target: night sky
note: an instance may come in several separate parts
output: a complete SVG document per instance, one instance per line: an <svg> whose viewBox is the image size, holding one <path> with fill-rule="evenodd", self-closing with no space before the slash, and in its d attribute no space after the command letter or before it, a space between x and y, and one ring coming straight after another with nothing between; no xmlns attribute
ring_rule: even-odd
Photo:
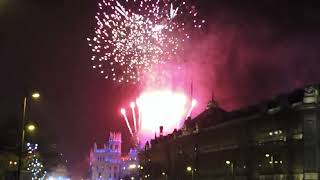
<svg viewBox="0 0 320 180"><path fill-rule="evenodd" d="M29 117L39 122L40 128L40 133L53 143L57 144L59 149L69 161L69 166L72 173L82 174L86 167L87 158L90 148L96 140L101 145L110 129L122 131L125 144L129 142L129 134L119 114L118 110L129 98L133 98L138 92L138 87L134 85L118 85L104 79L92 70L89 60L91 56L86 39L93 31L95 23L94 17L97 6L97 0L0 0L0 57L1 61L0 78L0 113L1 139L14 134L14 129L22 109L21 105L24 92L28 90L36 89L40 91L42 96L39 101L31 104ZM198 81L199 93L212 94L208 87L213 87L215 98L228 110L247 105L272 96L280 92L285 92L312 83L320 82L319 64L320 36L320 9L314 1L298 2L273 0L257 1L245 1L203 0L201 4L200 11L207 20L209 27L193 45L196 52L189 55L193 58L192 64L210 63L204 71L207 75L207 79L199 74ZM130 145L125 145L127 150Z"/></svg>

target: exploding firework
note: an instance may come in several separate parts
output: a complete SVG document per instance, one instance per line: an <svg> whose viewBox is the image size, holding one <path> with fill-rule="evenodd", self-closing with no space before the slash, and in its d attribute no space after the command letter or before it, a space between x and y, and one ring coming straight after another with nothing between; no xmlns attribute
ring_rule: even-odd
<svg viewBox="0 0 320 180"><path fill-rule="evenodd" d="M99 9L95 17L97 24L94 36L87 39L93 53L91 60L93 61L93 67L107 79L111 79L118 82L137 82L142 80L143 76L146 72L151 72L154 66L160 64L164 64L169 61L181 50L183 50L182 44L189 38L189 32L191 28L201 28L206 21L199 19L195 6L190 1L174 0L118 0L104 0L100 3L98 3Z"/></svg>
<svg viewBox="0 0 320 180"><path fill-rule="evenodd" d="M144 92L141 96L137 98L136 102L131 102L130 105L132 118L128 119L127 114L124 108L121 109L121 113L125 120L128 129L130 133L134 138L138 138L140 142L144 142L149 139L153 137L154 133L158 132L160 126L164 127L163 135L170 133L176 128L177 130L183 124L180 122L190 116L193 109L196 105L196 100L189 101L186 95L182 93L178 92L174 92L169 90L159 90L157 91L152 91Z"/></svg>

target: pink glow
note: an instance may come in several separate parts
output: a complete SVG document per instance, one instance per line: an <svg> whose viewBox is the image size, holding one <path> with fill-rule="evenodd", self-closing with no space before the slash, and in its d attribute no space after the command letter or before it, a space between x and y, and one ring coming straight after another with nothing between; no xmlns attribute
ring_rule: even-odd
<svg viewBox="0 0 320 180"><path fill-rule="evenodd" d="M159 127L162 126L164 127L164 134L170 133L176 128L183 124L179 122L184 119L186 112L186 107L187 97L183 93L170 91L171 90L157 90L153 91L144 92L139 98L139 107L141 114L141 120L140 135L144 137L147 136L154 136L154 133L159 131Z"/></svg>
<svg viewBox="0 0 320 180"><path fill-rule="evenodd" d="M133 102L131 102L130 105L131 108L135 108L135 103Z"/></svg>
<svg viewBox="0 0 320 180"><path fill-rule="evenodd" d="M194 98L191 103L191 106L187 115L187 117L190 117L192 112L192 111L196 105L197 103L197 102Z"/></svg>
<svg viewBox="0 0 320 180"><path fill-rule="evenodd" d="M166 134L172 133L175 128L179 128L182 126L190 105L195 103L188 101L188 97L182 92L178 91L174 91L166 89L161 89L159 90L149 90L145 91L136 99L136 103L132 102L130 104L130 108L132 109L132 113L133 117L127 121L133 122L135 130L135 134L139 139L142 144L154 137L155 133L159 134L159 127L162 126L164 127L163 131L163 135L168 135ZM136 116L133 108L137 108L138 112ZM122 108L121 112L124 116L126 111ZM129 131L132 132L131 127L128 127ZM138 120L138 123L135 121ZM126 123L129 125L129 122Z"/></svg>
<svg viewBox="0 0 320 180"><path fill-rule="evenodd" d="M123 116L126 112L124 108L123 107L120 111L122 115L123 113Z"/></svg>
<svg viewBox="0 0 320 180"><path fill-rule="evenodd" d="M136 103L132 102L131 101L130 106L132 110L132 114L134 123L134 127L136 133L137 131L137 125L135 113L135 104Z"/></svg>
<svg viewBox="0 0 320 180"><path fill-rule="evenodd" d="M194 98L192 101L192 107L195 107L197 103L197 102Z"/></svg>

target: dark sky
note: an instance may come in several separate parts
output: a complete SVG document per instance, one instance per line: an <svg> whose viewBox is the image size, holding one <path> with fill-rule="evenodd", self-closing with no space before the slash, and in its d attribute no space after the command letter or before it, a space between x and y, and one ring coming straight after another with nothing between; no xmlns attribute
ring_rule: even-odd
<svg viewBox="0 0 320 180"><path fill-rule="evenodd" d="M38 89L42 95L40 102L31 104L31 117L39 121L41 132L49 137L68 158L72 172L78 172L83 169L88 152L94 141L102 143L109 130L121 130L127 144L129 135L116 110L130 97L134 97L138 91L135 86L123 85L117 85L105 80L92 71L89 61L91 56L86 39L92 32L95 23L94 18L97 1L92 0L0 0L0 57L1 61L0 78L1 87L0 92L0 126L7 128L8 124L13 124L21 109L21 102L25 89ZM221 77L216 75L214 84L220 84L217 88L217 99L221 98L226 101L226 105L231 104L244 105L255 100L242 98L257 93L258 98L266 98L280 91L287 90L310 83L319 82L319 30L320 20L319 8L314 1L297 2L273 0L257 1L229 1L219 0L213 1L200 1L203 6L201 10L208 20L209 28L204 36L215 37L222 44L219 50L230 61L214 64L219 68L213 68ZM248 57L245 70L240 69L242 63L234 59L240 59ZM217 62L209 56L205 58L209 62ZM207 46L209 42L203 42L201 46Z"/></svg>

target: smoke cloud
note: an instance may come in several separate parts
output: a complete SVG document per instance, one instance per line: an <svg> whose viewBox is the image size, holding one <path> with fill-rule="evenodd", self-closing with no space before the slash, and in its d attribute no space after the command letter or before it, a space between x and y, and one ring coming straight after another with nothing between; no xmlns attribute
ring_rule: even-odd
<svg viewBox="0 0 320 180"><path fill-rule="evenodd" d="M259 102L263 99L270 98L282 92L288 92L296 88L302 87L307 84L319 82L320 78L318 69L320 64L319 57L320 38L318 33L309 32L308 30L291 34L287 32L288 29L273 24L263 19L253 20L249 20L244 24L237 19L235 23L230 24L218 19L215 23L209 24L208 31L193 39L186 51L184 56L189 82L192 81L193 87L193 95L200 102L202 111L207 102L213 97L224 109L229 110Z"/></svg>

